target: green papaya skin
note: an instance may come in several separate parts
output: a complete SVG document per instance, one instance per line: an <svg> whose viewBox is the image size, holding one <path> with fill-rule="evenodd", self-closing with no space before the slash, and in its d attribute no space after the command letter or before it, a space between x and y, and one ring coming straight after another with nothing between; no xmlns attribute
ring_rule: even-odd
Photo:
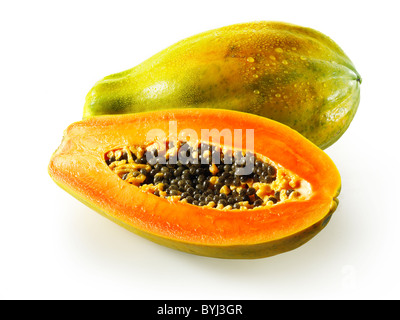
<svg viewBox="0 0 400 320"><path fill-rule="evenodd" d="M349 126L359 105L361 78L351 61L337 44L325 35L315 30L281 22L255 22L229 26L202 33L178 42L131 69L108 76L97 82L86 96L83 118L101 115L145 112L165 109L184 108L206 108L227 109L250 113L269 118L287 125L301 133L319 147L324 149L336 142Z"/></svg>

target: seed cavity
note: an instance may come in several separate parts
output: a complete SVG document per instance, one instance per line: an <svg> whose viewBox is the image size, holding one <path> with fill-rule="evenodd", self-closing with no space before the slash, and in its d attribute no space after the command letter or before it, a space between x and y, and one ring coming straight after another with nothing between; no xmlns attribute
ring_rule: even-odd
<svg viewBox="0 0 400 320"><path fill-rule="evenodd" d="M265 156L241 150L232 150L202 142L191 144L185 141L168 142L164 144L170 147L163 152L165 156L161 157L155 145L143 146L128 146L107 152L105 156L105 161L109 168L124 181L138 187L143 191L175 202L180 201L191 205L208 207L223 210L247 210L273 206L284 202L306 200L311 192L310 185L304 180L279 165L275 164Z"/></svg>

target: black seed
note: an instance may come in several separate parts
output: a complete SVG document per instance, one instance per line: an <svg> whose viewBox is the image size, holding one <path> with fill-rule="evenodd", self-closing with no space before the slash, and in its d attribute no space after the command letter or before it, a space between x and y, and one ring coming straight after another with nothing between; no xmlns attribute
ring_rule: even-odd
<svg viewBox="0 0 400 320"><path fill-rule="evenodd" d="M193 175L194 175L196 171L196 167L195 166L191 166L189 170L190 174Z"/></svg>
<svg viewBox="0 0 400 320"><path fill-rule="evenodd" d="M146 158L147 157L143 156L139 159L137 159L136 158L135 163L140 164L146 164L147 162Z"/></svg>
<svg viewBox="0 0 400 320"><path fill-rule="evenodd" d="M220 177L223 179L224 179L230 176L229 172L226 171L222 173Z"/></svg>
<svg viewBox="0 0 400 320"><path fill-rule="evenodd" d="M166 172L165 174L164 172L164 178L169 179L173 176L172 175L170 172Z"/></svg>
<svg viewBox="0 0 400 320"><path fill-rule="evenodd" d="M190 193L190 194L194 194L195 190L193 187L188 187L186 191Z"/></svg>
<svg viewBox="0 0 400 320"><path fill-rule="evenodd" d="M182 174L182 178L187 179L189 179L191 174L189 169L187 169L183 171Z"/></svg>
<svg viewBox="0 0 400 320"><path fill-rule="evenodd" d="M162 182L163 186L163 191L167 190L169 187L169 186L168 182L163 182L165 181Z"/></svg>
<svg viewBox="0 0 400 320"><path fill-rule="evenodd" d="M233 209L240 209L240 204L239 203L235 203L233 206Z"/></svg>
<svg viewBox="0 0 400 320"><path fill-rule="evenodd" d="M184 188L184 187L186 184L186 180L180 180L178 181L178 185L180 188Z"/></svg>
<svg viewBox="0 0 400 320"><path fill-rule="evenodd" d="M263 163L262 161L258 160L256 160L255 163L255 165L257 168L262 167Z"/></svg>
<svg viewBox="0 0 400 320"><path fill-rule="evenodd" d="M226 194L222 193L218 195L220 199L222 199L226 200L228 197Z"/></svg>
<svg viewBox="0 0 400 320"><path fill-rule="evenodd" d="M267 171L262 171L261 176L263 177L267 177L269 175Z"/></svg>
<svg viewBox="0 0 400 320"><path fill-rule="evenodd" d="M220 189L225 185L223 183L217 182L214 187L216 191L217 190L219 193Z"/></svg>
<svg viewBox="0 0 400 320"><path fill-rule="evenodd" d="M249 196L256 194L256 190L252 187L251 187L247 189L246 194Z"/></svg>
<svg viewBox="0 0 400 320"><path fill-rule="evenodd" d="M200 201L198 205L200 206L204 206L207 204L203 201Z"/></svg>
<svg viewBox="0 0 400 320"><path fill-rule="evenodd" d="M224 207L227 206L228 203L227 200L223 199L220 199L218 202L218 204L222 204Z"/></svg>
<svg viewBox="0 0 400 320"><path fill-rule="evenodd" d="M113 155L112 157L106 160L107 165L109 165L113 162L115 161L115 157Z"/></svg>
<svg viewBox="0 0 400 320"><path fill-rule="evenodd" d="M128 153L124 150L120 159L121 160L128 160Z"/></svg>
<svg viewBox="0 0 400 320"><path fill-rule="evenodd" d="M263 203L264 202L260 199L258 199L252 204L257 207L257 206L261 206Z"/></svg>
<svg viewBox="0 0 400 320"><path fill-rule="evenodd" d="M184 169L183 167L178 167L174 172L174 176L177 177L179 177L182 173Z"/></svg>
<svg viewBox="0 0 400 320"><path fill-rule="evenodd" d="M187 192L183 192L181 195L182 200L184 198L186 198L191 195Z"/></svg>
<svg viewBox="0 0 400 320"><path fill-rule="evenodd" d="M200 200L201 194L198 193L194 195L194 199L196 200Z"/></svg>
<svg viewBox="0 0 400 320"><path fill-rule="evenodd" d="M187 198L186 196L186 201L191 204L192 202L193 204L194 198L192 196L188 196Z"/></svg>
<svg viewBox="0 0 400 320"><path fill-rule="evenodd" d="M236 202L234 198L233 197L229 197L227 200L228 204L231 204L232 205Z"/></svg>
<svg viewBox="0 0 400 320"><path fill-rule="evenodd" d="M168 193L172 196L174 196L179 195L179 191L177 190L170 190L170 193Z"/></svg>
<svg viewBox="0 0 400 320"><path fill-rule="evenodd" d="M207 203L208 203L212 201L213 201L213 197L210 195L211 196L207 196L205 200Z"/></svg>
<svg viewBox="0 0 400 320"><path fill-rule="evenodd" d="M271 183L276 179L274 177L268 176L267 176L265 180L266 183Z"/></svg>
<svg viewBox="0 0 400 320"><path fill-rule="evenodd" d="M228 186L233 184L233 179L230 177L229 177L225 179L225 185L227 185Z"/></svg>
<svg viewBox="0 0 400 320"><path fill-rule="evenodd" d="M169 172L169 171L168 167L163 167L159 170L163 173L165 173ZM157 163L156 166L158 165Z"/></svg>
<svg viewBox="0 0 400 320"><path fill-rule="evenodd" d="M199 175L197 180L199 183L203 183L206 179L205 175L201 174L202 175Z"/></svg>
<svg viewBox="0 0 400 320"><path fill-rule="evenodd" d="M268 174L272 176L274 176L276 173L276 169L272 166L269 165L267 171L268 169Z"/></svg>
<svg viewBox="0 0 400 320"><path fill-rule="evenodd" d="M154 193L154 195L159 196L160 196L160 194L159 190L155 190Z"/></svg>
<svg viewBox="0 0 400 320"><path fill-rule="evenodd" d="M222 185L221 188L225 183L225 178L223 177L219 177L217 183L217 184L221 184Z"/></svg>
<svg viewBox="0 0 400 320"><path fill-rule="evenodd" d="M132 173L133 177L136 177L140 175L140 172L139 171L135 171Z"/></svg>
<svg viewBox="0 0 400 320"><path fill-rule="evenodd" d="M269 196L268 201L272 201L274 204L277 203L278 200L274 197L270 197Z"/></svg>

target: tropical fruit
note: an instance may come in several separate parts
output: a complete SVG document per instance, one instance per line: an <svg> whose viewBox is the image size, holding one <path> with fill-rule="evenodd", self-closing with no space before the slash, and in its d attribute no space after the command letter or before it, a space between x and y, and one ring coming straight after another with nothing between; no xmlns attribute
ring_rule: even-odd
<svg viewBox="0 0 400 320"><path fill-rule="evenodd" d="M52 157L49 166L49 173L56 183L75 197L104 216L133 232L165 246L195 254L221 258L260 258L274 255L294 249L308 241L325 227L337 206L341 183L340 176L332 160L320 149L293 129L270 119L234 111L210 109L178 109L173 110L123 115L93 117L70 125L66 130L61 144Z"/></svg>
<svg viewBox="0 0 400 320"><path fill-rule="evenodd" d="M96 83L86 96L83 118L100 115L144 112L176 108L210 108L235 110L258 115L272 119L287 125L299 132L318 146L323 149L337 141L350 125L359 104L361 78L350 59L336 43L324 34L312 29L280 22L254 22L229 26L202 33L181 41L158 53L142 63L128 70L108 76Z"/></svg>

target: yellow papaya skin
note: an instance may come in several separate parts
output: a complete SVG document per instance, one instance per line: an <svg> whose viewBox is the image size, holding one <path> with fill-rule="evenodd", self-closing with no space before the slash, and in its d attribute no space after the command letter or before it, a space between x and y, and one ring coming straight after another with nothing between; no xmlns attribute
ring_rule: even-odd
<svg viewBox="0 0 400 320"><path fill-rule="evenodd" d="M296 130L322 149L326 148L336 142L348 128L359 106L361 78L350 59L334 41L316 30L281 22L254 22L229 26L202 33L178 42L131 69L108 76L97 82L87 94L84 110L83 118L108 114L134 113L177 108L206 108L227 109L251 113L272 119L285 124Z"/></svg>

